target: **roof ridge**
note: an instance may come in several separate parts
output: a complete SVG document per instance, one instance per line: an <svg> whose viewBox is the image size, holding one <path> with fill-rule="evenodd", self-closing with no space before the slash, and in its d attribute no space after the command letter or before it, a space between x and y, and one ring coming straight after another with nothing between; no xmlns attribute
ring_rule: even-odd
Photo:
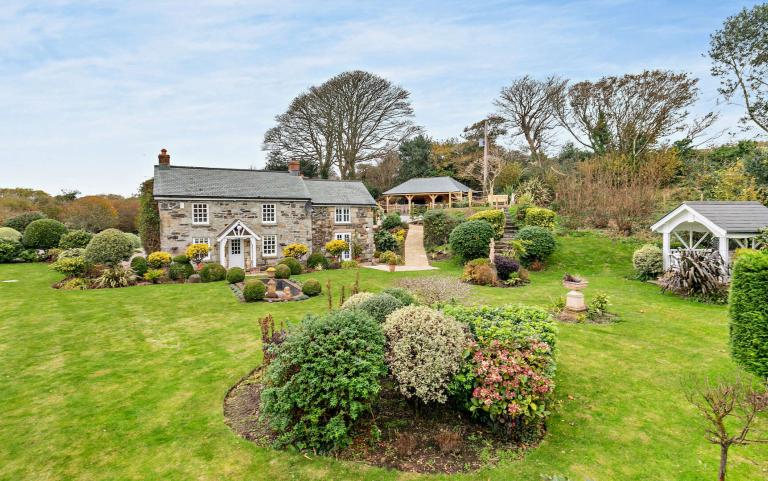
<svg viewBox="0 0 768 481"><path fill-rule="evenodd" d="M185 169L190 169L213 170L234 171L257 172L265 173L286 174L291 174L287 171L282 171L262 169L236 168L221 167L199 166L173 165L163 168L178 169L182 168ZM159 167L156 164L155 167Z"/></svg>

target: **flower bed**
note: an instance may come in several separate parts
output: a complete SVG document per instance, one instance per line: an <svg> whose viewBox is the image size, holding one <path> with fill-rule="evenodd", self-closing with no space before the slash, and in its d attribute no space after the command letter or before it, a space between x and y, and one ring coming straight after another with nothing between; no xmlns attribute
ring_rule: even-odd
<svg viewBox="0 0 768 481"><path fill-rule="evenodd" d="M288 279L274 279L276 286L275 292L277 297L272 298L265 295L262 301L267 302L277 302L300 301L310 298L302 292L302 287L295 282ZM231 284L229 286L235 296L242 302L246 302L243 294L243 290L245 286L245 281ZM246 278L246 280L258 280L264 283L266 288L270 279L264 278ZM285 299L284 290L287 286L292 294L290 299Z"/></svg>

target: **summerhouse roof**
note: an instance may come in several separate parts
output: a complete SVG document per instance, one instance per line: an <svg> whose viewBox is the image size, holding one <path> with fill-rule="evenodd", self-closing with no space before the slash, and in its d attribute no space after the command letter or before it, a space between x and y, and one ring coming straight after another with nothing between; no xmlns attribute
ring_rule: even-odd
<svg viewBox="0 0 768 481"><path fill-rule="evenodd" d="M410 179L403 183L384 192L383 195L395 195L414 194L437 193L462 192L472 192L470 188L449 176L437 177L416 178Z"/></svg>
<svg viewBox="0 0 768 481"><path fill-rule="evenodd" d="M655 231L661 231L668 222L672 221L682 213L686 212L692 215L694 220L704 224L714 226L726 234L747 234L756 233L768 226L768 207L756 201L686 201L666 215L650 228Z"/></svg>

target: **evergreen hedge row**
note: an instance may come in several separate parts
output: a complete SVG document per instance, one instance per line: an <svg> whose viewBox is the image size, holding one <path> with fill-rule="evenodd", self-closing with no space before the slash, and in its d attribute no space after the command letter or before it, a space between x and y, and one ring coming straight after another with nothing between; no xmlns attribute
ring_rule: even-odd
<svg viewBox="0 0 768 481"><path fill-rule="evenodd" d="M768 377L768 251L745 253L738 258L734 266L731 283L730 304L730 335L731 353L736 362L750 372L763 378Z"/></svg>

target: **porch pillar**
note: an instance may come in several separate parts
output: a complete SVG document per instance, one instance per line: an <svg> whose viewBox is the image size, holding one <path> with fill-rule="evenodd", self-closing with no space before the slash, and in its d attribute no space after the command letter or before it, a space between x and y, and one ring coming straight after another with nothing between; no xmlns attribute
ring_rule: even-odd
<svg viewBox="0 0 768 481"><path fill-rule="evenodd" d="M670 267L670 258L671 252L670 245L671 247L670 236L670 232L662 232L663 244L663 267L666 272Z"/></svg>
<svg viewBox="0 0 768 481"><path fill-rule="evenodd" d="M227 238L225 238L220 241L219 246L219 260L222 266L227 267L228 267L226 260L225 254L226 250Z"/></svg>
<svg viewBox="0 0 768 481"><path fill-rule="evenodd" d="M255 247L256 241L255 237L251 237L250 240L251 265L251 269L255 269L257 264L256 261L256 249Z"/></svg>
<svg viewBox="0 0 768 481"><path fill-rule="evenodd" d="M729 264L729 242L727 237L723 236L718 238L719 242L719 246L718 250L723 260L724 265L727 271Z"/></svg>

